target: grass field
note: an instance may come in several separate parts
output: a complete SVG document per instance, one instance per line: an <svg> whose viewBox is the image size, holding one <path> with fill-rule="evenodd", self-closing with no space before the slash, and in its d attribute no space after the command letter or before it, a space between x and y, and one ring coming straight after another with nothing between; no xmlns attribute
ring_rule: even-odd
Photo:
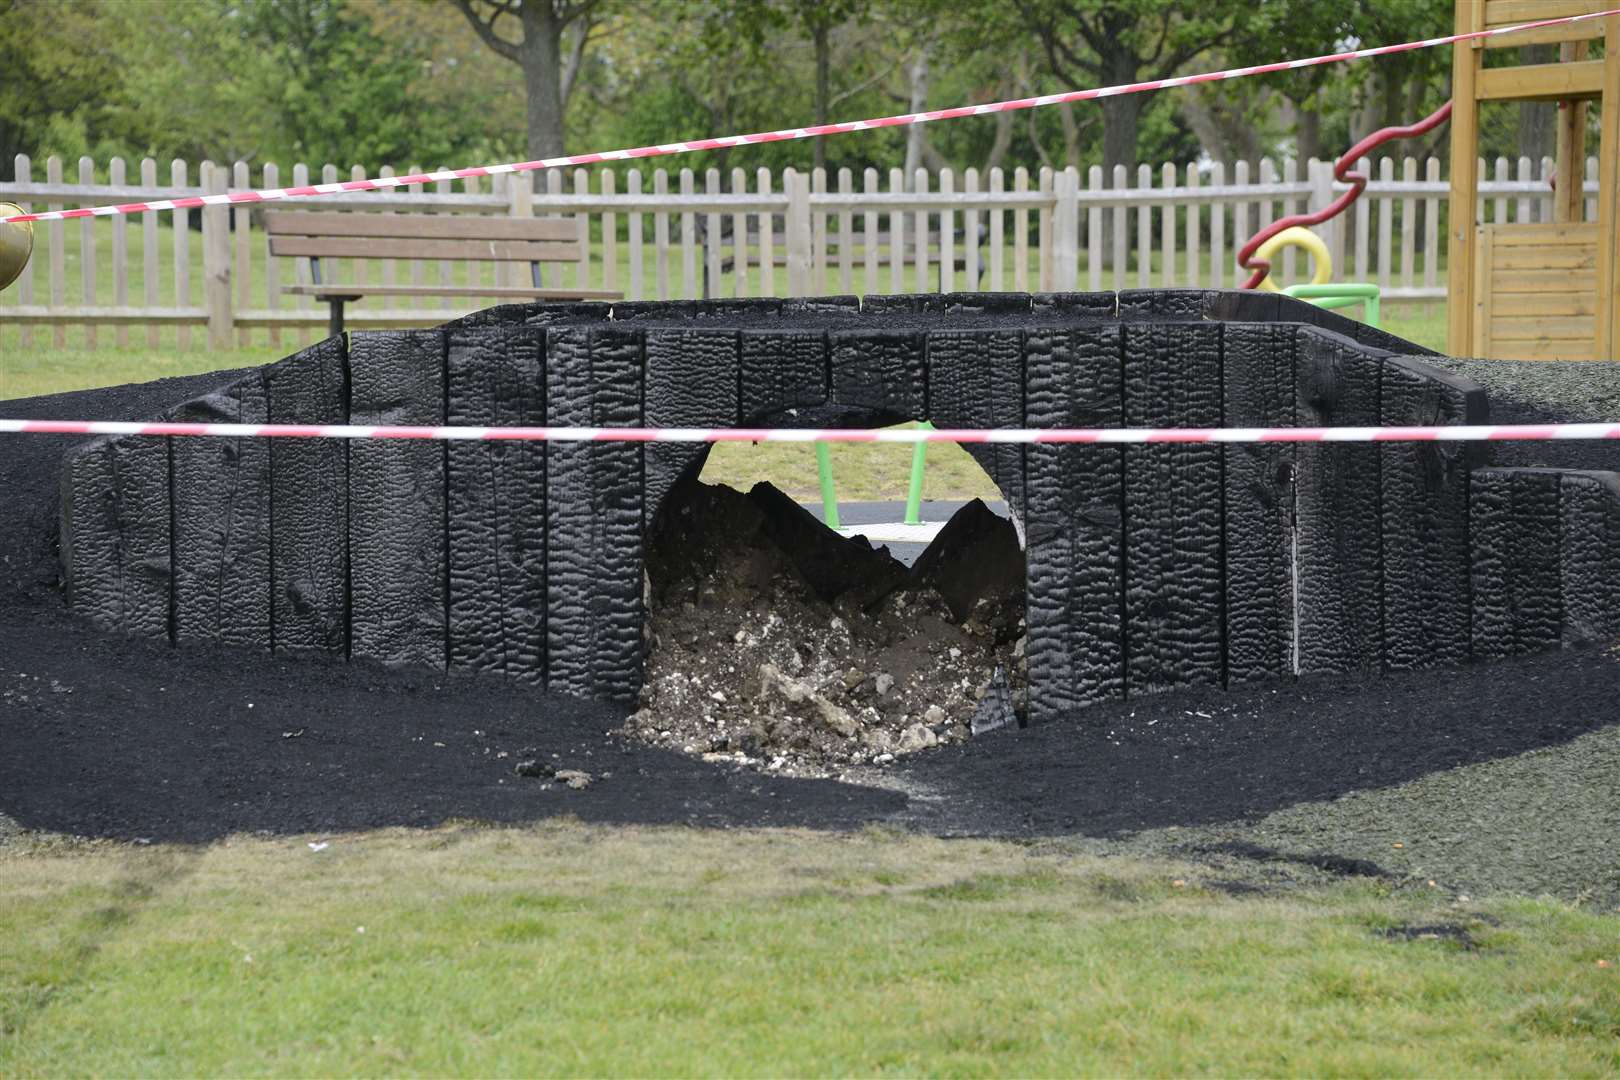
<svg viewBox="0 0 1620 1080"><path fill-rule="evenodd" d="M1605 1075L1620 1069L1620 942L1614 918L1534 899L1468 900L1430 890L1326 881L1260 895L1230 896L1205 867L1081 854L1058 842L1029 845L897 835L614 829L565 824L518 829L460 827L338 836L317 853L303 839L240 839L204 847L137 847L17 838L0 851L0 1075L349 1074L1035 1074Z"/></svg>

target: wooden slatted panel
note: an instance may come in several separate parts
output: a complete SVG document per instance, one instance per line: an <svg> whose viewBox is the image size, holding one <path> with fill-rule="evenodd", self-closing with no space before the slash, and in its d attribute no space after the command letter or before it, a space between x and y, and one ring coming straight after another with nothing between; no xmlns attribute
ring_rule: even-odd
<svg viewBox="0 0 1620 1080"><path fill-rule="evenodd" d="M838 215L839 273L839 293L845 295L853 293L853 236L852 232L853 212L847 208L841 208ZM845 195L853 194L853 174L849 168L841 168L838 172L838 192Z"/></svg>
<svg viewBox="0 0 1620 1080"><path fill-rule="evenodd" d="M156 308L159 302L159 248L158 213L143 214L141 223L143 246L142 256L143 278L143 302L147 308ZM140 172L142 186L155 189L157 182L157 163L150 157L142 159ZM158 348L161 340L159 327L154 324L147 327L147 343L149 348ZM24 179L19 169L19 179ZM26 297L22 303L30 302Z"/></svg>
<svg viewBox="0 0 1620 1080"><path fill-rule="evenodd" d="M391 260L383 263L381 269L381 280L383 285L391 287L397 284L396 263ZM392 177L395 173L393 166L386 165L380 168L378 175L382 177ZM386 200L397 194L397 189L389 189L380 193L382 199ZM383 214L395 215L395 211L384 209ZM247 306L244 300L243 307Z"/></svg>
<svg viewBox="0 0 1620 1080"><path fill-rule="evenodd" d="M1605 10L1609 5L1603 0L1485 0L1484 11L1484 27L1492 28L1526 22L1563 18Z"/></svg>
<svg viewBox="0 0 1620 1080"><path fill-rule="evenodd" d="M1113 277L1111 287L1116 290L1124 289L1128 249L1127 238L1127 209L1123 206L1117 206L1111 209ZM1128 187L1127 171L1124 165L1115 165L1112 176L1112 187L1117 190Z"/></svg>
<svg viewBox="0 0 1620 1080"><path fill-rule="evenodd" d="M1369 258L1369 244L1371 220L1378 201L1369 193L1364 193L1362 197L1356 200L1348 212L1353 215L1353 236L1354 279L1359 282L1367 282L1371 272Z"/></svg>
<svg viewBox="0 0 1620 1080"><path fill-rule="evenodd" d="M1053 211L1043 205L1036 213L1038 245L1037 255L1039 288L1043 291L1053 291ZM1053 169L1044 165L1038 173L1038 190L1050 199L1053 194L1055 185Z"/></svg>
<svg viewBox="0 0 1620 1080"><path fill-rule="evenodd" d="M264 214L267 231L275 234L308 236L564 242L577 240L577 228L574 222L564 219L514 219L506 217L448 216L429 216L417 214L343 214L327 212L286 211L270 210Z"/></svg>
<svg viewBox="0 0 1620 1080"><path fill-rule="evenodd" d="M409 265L408 273L411 286L426 288L425 272L425 263L420 259L412 259ZM413 302L413 310L423 310L431 301L427 296L417 296ZM414 196L422 194L425 185L419 184L411 184L406 187L407 193ZM423 171L419 165L413 164L409 168L409 175L419 175ZM272 337L277 332L273 328ZM273 265L275 260L268 260Z"/></svg>
<svg viewBox="0 0 1620 1080"><path fill-rule="evenodd" d="M892 211L888 214L889 224L889 248L890 292L896 294L905 292L904 277L905 248L904 243L905 221L906 215L899 211ZM903 169L892 168L889 175L890 193L898 199L904 195L905 183Z"/></svg>
<svg viewBox="0 0 1620 1080"><path fill-rule="evenodd" d="M113 220L112 235L112 265L114 276L114 306L121 309L129 306L129 280L128 240L130 219L129 215L120 215ZM127 182L125 161L115 156L109 164L109 182L115 186L123 186ZM120 349L128 349L130 342L128 326L121 324L115 328L115 342Z"/></svg>
<svg viewBox="0 0 1620 1080"><path fill-rule="evenodd" d="M1132 208L1137 224L1137 283L1139 288L1149 288L1152 284L1152 208L1145 198L1137 200ZM1144 192L1152 188L1152 167L1142 163L1138 168L1137 187Z"/></svg>
<svg viewBox="0 0 1620 1080"><path fill-rule="evenodd" d="M543 184L545 193L550 196L560 196L563 192L565 177L562 169L553 169L538 173L515 174L511 178L510 217L528 219L535 218L530 190L538 192ZM533 269L508 265L497 269L505 272L505 282L514 287L534 285ZM569 237L577 243L578 229L576 219L563 216L562 212L552 211L544 214L544 219L560 222L573 230ZM554 273L548 275L542 272L542 283L547 286L559 286L563 284L564 270L559 266ZM580 251L580 256L588 256L588 242Z"/></svg>
<svg viewBox="0 0 1620 1080"><path fill-rule="evenodd" d="M618 289L618 253L617 214L610 210L601 214L603 282L604 290L615 293ZM600 173L599 187L602 195L610 197L616 193L616 171L604 168Z"/></svg>
<svg viewBox="0 0 1620 1080"><path fill-rule="evenodd" d="M267 233L257 238L265 270L264 291L266 308L271 311L279 310L282 300L280 277L280 262L269 255L268 238ZM272 188L280 186L279 168L273 163L265 163L262 174L265 187ZM281 345L281 330L279 326L272 325L268 332L268 341L273 346Z"/></svg>
<svg viewBox="0 0 1620 1080"><path fill-rule="evenodd" d="M1282 271L1284 281L1291 284L1300 281L1297 263L1299 250L1296 245L1287 245L1282 252ZM1281 201L1283 214L1290 215L1303 212L1306 208L1304 198L1300 196L1291 197L1285 196ZM1293 159L1288 159L1284 162L1282 175L1284 182L1291 185L1298 181L1299 163Z"/></svg>
<svg viewBox="0 0 1620 1080"><path fill-rule="evenodd" d="M245 310L251 306L251 213L247 204L237 204L232 210L233 245L235 286L235 301L238 310ZM247 162L237 161L232 167L232 186L238 190L252 190L251 174ZM236 336L238 347L248 347L253 334L249 328L238 326Z"/></svg>
<svg viewBox="0 0 1620 1080"><path fill-rule="evenodd" d="M1440 239L1439 229L1440 203L1439 197L1431 196L1425 199L1423 205L1424 229L1424 287L1433 290L1437 285ZM1431 157L1426 161L1425 181L1436 184L1441 181L1439 160Z"/></svg>
<svg viewBox="0 0 1620 1080"><path fill-rule="evenodd" d="M772 212L768 209L759 212L759 261L760 275L758 295L767 297L776 295L775 276L775 245L774 222ZM768 195L772 190L772 175L768 168L760 167L755 175L760 196Z"/></svg>
<svg viewBox="0 0 1620 1080"><path fill-rule="evenodd" d="M811 233L811 286L809 291L813 295L826 294L827 252L827 215L825 210L817 208L811 211L810 219ZM812 195L826 194L827 189L827 174L823 167L812 168L810 179Z"/></svg>
<svg viewBox="0 0 1620 1080"><path fill-rule="evenodd" d="M376 259L444 258L480 262L572 262L578 259L580 252L578 243L537 243L517 241L424 239L371 237L333 237L273 235L270 240L271 254L283 257L302 257ZM352 284L368 284L362 280Z"/></svg>
<svg viewBox="0 0 1620 1080"><path fill-rule="evenodd" d="M1403 287L1409 289L1415 285L1415 243L1417 231L1416 214L1416 199L1412 196L1404 196L1401 201L1400 234L1400 282ZM1416 159L1407 156L1402 162L1402 177L1404 182L1415 183L1418 176Z"/></svg>
<svg viewBox="0 0 1620 1080"><path fill-rule="evenodd" d="M1498 247L1521 248L1540 248L1550 246L1570 246L1596 243L1598 232L1595 223L1559 223L1526 227L1506 227L1494 229L1492 235L1492 243Z"/></svg>
<svg viewBox="0 0 1620 1080"><path fill-rule="evenodd" d="M981 260L980 245L981 213L976 207L964 210L964 289L968 291L980 291ZM970 200L977 198L980 188L980 178L977 168L970 167L964 173L964 187Z"/></svg>
<svg viewBox="0 0 1620 1080"><path fill-rule="evenodd" d="M661 209L654 211L654 248L657 296L658 300L670 300L669 248L669 214ZM669 188L667 170L658 168L654 174L655 207L666 205Z"/></svg>
<svg viewBox="0 0 1620 1080"><path fill-rule="evenodd" d="M1482 20L1482 27L1496 27L1605 10L1613 5L1603 0L1488 0L1476 17ZM1486 39L1481 43L1485 49L1519 48L1527 45L1582 40L1601 34L1601 22L1589 22L1540 28L1498 38Z"/></svg>
<svg viewBox="0 0 1620 1080"><path fill-rule="evenodd" d="M1235 249L1240 250L1253 233L1250 223L1250 200L1245 198L1234 203L1232 208ZM1248 160L1239 160L1234 167L1234 186L1248 186L1250 182L1250 169ZM1240 285L1247 279L1247 273L1236 264L1234 251L1233 271L1236 283ZM1365 215L1368 199L1358 200L1361 205L1361 212ZM1364 269L1360 277L1365 278Z"/></svg>
<svg viewBox="0 0 1620 1080"><path fill-rule="evenodd" d="M189 271L190 266L188 246L189 242L191 210L174 210L172 214L172 263L174 275L174 306L179 309L191 306ZM171 186L178 188L187 186L187 164L177 159L171 162ZM182 351L190 347L190 326L183 323L177 327L177 344Z"/></svg>
<svg viewBox="0 0 1620 1080"><path fill-rule="evenodd" d="M629 288L628 299L640 300L645 298L644 281L644 270L643 215L639 210L632 210L627 214L628 228ZM627 193L634 198L642 194L642 177L639 169L631 168L627 175Z"/></svg>
<svg viewBox="0 0 1620 1080"><path fill-rule="evenodd" d="M580 290L591 289L591 266L592 232L589 212L579 211L574 214L572 224L575 230L575 238L579 248L579 253L575 276L575 287ZM574 195L583 198L590 196L590 180L588 172L583 168L574 170L573 179Z"/></svg>
<svg viewBox="0 0 1620 1080"><path fill-rule="evenodd" d="M1186 269L1185 284L1196 287L1202 283L1201 259L1201 221L1202 213L1199 203L1195 202L1188 202L1185 209ZM1195 191L1200 185L1200 179L1196 163L1189 163L1186 167L1186 187Z"/></svg>
<svg viewBox="0 0 1620 1080"><path fill-rule="evenodd" d="M1160 205L1161 274L1159 281L1160 288L1170 288L1176 284L1176 204L1166 198ZM1177 168L1173 163L1165 163L1162 167L1162 187L1167 190L1176 186Z"/></svg>
<svg viewBox="0 0 1620 1080"><path fill-rule="evenodd" d="M681 260L683 283L682 296L687 299L697 299L701 290L697 265L696 226L696 214L689 210L683 210L680 219L681 241ZM695 176L690 168L682 168L679 178L681 196L692 197L695 193ZM585 288L583 268L580 279L580 287ZM586 218L582 213L581 220Z"/></svg>
<svg viewBox="0 0 1620 1080"><path fill-rule="evenodd" d="M1475 93L1478 100L1560 100L1597 97L1601 92L1604 60L1599 59L1566 63L1533 64L1482 70L1478 73Z"/></svg>
<svg viewBox="0 0 1620 1080"><path fill-rule="evenodd" d="M1377 284L1382 292L1387 292L1391 285L1392 263L1391 250L1395 204L1393 199L1385 198L1380 200L1378 228L1378 253ZM1385 157L1379 160L1379 179L1386 183L1394 181L1394 163L1391 158Z"/></svg>
<svg viewBox="0 0 1620 1080"><path fill-rule="evenodd" d="M504 286L483 284L445 287L428 285L423 286L367 284L363 286L347 286L341 283L320 286L296 285L287 287L288 292L295 295L346 295L362 289L366 296L385 295L411 297L426 295L442 295L502 298L542 297L560 299L598 298L603 299L619 299L618 295L601 290L577 290L571 287Z"/></svg>
<svg viewBox="0 0 1620 1080"><path fill-rule="evenodd" d="M948 208L941 208L937 218L939 267L938 274L938 291L946 293L955 291L954 267L955 263L954 237L955 227L955 213ZM939 171L939 189L941 194L954 195L954 176L949 168ZM928 283L919 283L918 291L929 291Z"/></svg>
<svg viewBox="0 0 1620 1080"><path fill-rule="evenodd" d="M878 287L880 246L879 217L875 209L863 213L862 226L863 268L864 272L861 293L877 292ZM879 193L879 175L876 169L868 167L863 173L863 191L871 197Z"/></svg>
<svg viewBox="0 0 1620 1080"><path fill-rule="evenodd" d="M97 273L100 264L96 256L96 246L95 217L79 218L80 250L81 306L88 307L97 307ZM79 158L78 167L79 184L88 185L95 183L93 160L87 156ZM94 350L99 342L95 324L87 324L84 329L86 346Z"/></svg>
<svg viewBox="0 0 1620 1080"><path fill-rule="evenodd" d="M446 288L454 284L452 264L447 260L440 260L438 264L439 270L439 283ZM435 185L436 194L449 195L452 191L452 181L437 181ZM450 297L441 297L438 302L441 309L447 309L450 305ZM448 211L443 212L448 216Z"/></svg>
<svg viewBox="0 0 1620 1080"><path fill-rule="evenodd" d="M718 297L721 293L722 261L722 216L716 212L709 212L705 217L705 287L702 294L706 297ZM721 177L718 169L710 168L705 173L705 192L711 196L721 195Z"/></svg>
<svg viewBox="0 0 1620 1080"><path fill-rule="evenodd" d="M1478 231L1476 260L1480 269L1481 293L1475 328L1485 345L1483 356L1504 359L1593 359L1596 353L1598 297L1597 248L1601 237L1597 225L1565 222L1557 225L1523 224L1481 227Z"/></svg>
<svg viewBox="0 0 1620 1080"><path fill-rule="evenodd" d="M367 283L372 280L371 263L361 258L356 258L353 263L351 275L344 280L356 283ZM367 178L366 169L362 166L357 164L350 167L350 180L363 180Z"/></svg>
<svg viewBox="0 0 1620 1080"><path fill-rule="evenodd" d="M1005 211L998 206L994 206L988 213L990 291L997 292L1004 291L1005 237ZM990 170L989 179L990 192L996 196L1005 192L1005 173L999 166Z"/></svg>
<svg viewBox="0 0 1620 1080"><path fill-rule="evenodd" d="M913 229L913 244L914 252L913 267L914 277L910 292L924 292L929 290L929 258L928 243L929 229L928 212L919 208L914 214ZM919 194L925 194L929 188L927 170L918 167L913 176L914 191Z"/></svg>
<svg viewBox="0 0 1620 1080"><path fill-rule="evenodd" d="M1220 289L1225 287L1227 261L1225 225L1227 208L1225 203L1213 201L1210 205L1210 283L1213 288ZM1213 162L1210 180L1215 187L1224 187L1226 178L1224 162Z"/></svg>
<svg viewBox="0 0 1620 1080"><path fill-rule="evenodd" d="M23 266L21 275L16 284L18 291L18 302L22 307L34 306L34 285L33 266L37 259L31 259ZM24 154L19 154L14 158L15 178L18 183L27 184L32 182L32 169L31 158ZM20 344L24 350L31 348L34 342L32 326L25 323L19 328ZM31 204L18 202L24 212L31 212ZM146 218L153 218L157 215L147 214ZM40 230L36 228L36 242Z"/></svg>
<svg viewBox="0 0 1620 1080"><path fill-rule="evenodd" d="M748 249L747 242L747 215L739 210L732 215L733 241L733 296L740 297L747 295ZM746 173L739 167L733 169L731 175L731 190L733 195L742 195L747 193Z"/></svg>
<svg viewBox="0 0 1620 1080"><path fill-rule="evenodd" d="M1102 274L1104 261L1103 210L1097 203L1091 203L1088 207L1086 217L1086 249L1088 289L1094 292L1102 290ZM1099 193L1103 187L1103 171L1100 165L1092 165L1087 172L1087 190Z"/></svg>

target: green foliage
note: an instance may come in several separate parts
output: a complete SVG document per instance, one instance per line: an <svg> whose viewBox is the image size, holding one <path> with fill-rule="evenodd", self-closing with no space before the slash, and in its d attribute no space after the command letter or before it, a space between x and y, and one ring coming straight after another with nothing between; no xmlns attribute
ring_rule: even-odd
<svg viewBox="0 0 1620 1080"><path fill-rule="evenodd" d="M232 160L408 166L450 164L520 155L526 139L521 69L495 56L446 0L192 0L133 4L120 0L0 0L0 176L7 176L15 153ZM567 120L571 146L614 147L813 122L820 108L833 120L897 113L909 108L915 62L926 56L927 106L980 102L1442 33L1450 27L1451 0L1356 0L1307 10L1291 0L1208 0L1195 6L1150 0L1018 0L1010 4L932 0L601 0ZM1429 49L1357 64L1335 64L1245 81L1075 106L935 125L925 130L924 164L967 166L1100 164L1109 125L1134 124L1134 160L1152 161L1290 153L1307 115L1320 153L1331 156L1377 125L1420 117L1444 99L1449 52ZM907 133L893 129L824 140L827 167L888 170L903 161ZM794 141L698 155L682 163L696 169L804 165L808 148ZM1512 153L1513 131L1505 126L1501 150ZM825 88L818 92L818 55L824 58Z"/></svg>

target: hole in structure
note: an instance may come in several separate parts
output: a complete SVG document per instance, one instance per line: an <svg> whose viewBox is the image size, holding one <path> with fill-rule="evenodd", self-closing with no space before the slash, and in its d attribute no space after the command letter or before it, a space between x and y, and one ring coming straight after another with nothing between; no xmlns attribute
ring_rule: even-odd
<svg viewBox="0 0 1620 1080"><path fill-rule="evenodd" d="M676 483L653 518L645 545L647 575L646 655L641 703L624 728L629 736L683 752L793 775L836 776L853 767L887 764L906 755L1021 722L1025 694L1024 557L1012 522L978 498L964 501L907 563L860 535L842 535L823 525L814 501L799 502L768 481L747 489L700 482L701 458ZM734 466L727 478L743 486Z"/></svg>

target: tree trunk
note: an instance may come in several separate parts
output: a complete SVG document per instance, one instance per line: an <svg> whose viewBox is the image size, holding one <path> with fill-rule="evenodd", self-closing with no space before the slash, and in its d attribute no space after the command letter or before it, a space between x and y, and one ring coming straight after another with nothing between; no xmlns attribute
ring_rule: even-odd
<svg viewBox="0 0 1620 1080"><path fill-rule="evenodd" d="M990 171L1001 166L1009 151L1012 143L1014 114L1008 110L995 114L995 125L993 142L986 158L983 170L987 178Z"/></svg>
<svg viewBox="0 0 1620 1080"><path fill-rule="evenodd" d="M908 67L909 91L908 112L915 113L923 111L926 107L929 79L930 58L933 46L932 41L925 41L918 49ZM904 178L906 191L913 189L915 170L921 166L926 138L926 125L914 124L906 128Z"/></svg>
<svg viewBox="0 0 1620 1080"><path fill-rule="evenodd" d="M1296 160L1306 161L1322 157L1321 118L1320 113L1313 108L1296 104Z"/></svg>
<svg viewBox="0 0 1620 1080"><path fill-rule="evenodd" d="M1518 129L1517 148L1519 155L1530 158L1533 169L1538 170L1542 158L1555 154L1557 105L1552 102L1525 102L1518 104ZM1552 63L1558 60L1557 47L1552 45L1536 45L1520 48L1520 62L1524 64Z"/></svg>
<svg viewBox="0 0 1620 1080"><path fill-rule="evenodd" d="M1112 176L1115 165L1124 165L1130 173L1136 162L1139 124L1143 100L1142 95L1125 95L1106 98L1102 100L1103 124L1103 162L1106 174Z"/></svg>
<svg viewBox="0 0 1620 1080"><path fill-rule="evenodd" d="M521 7L524 37L521 47L527 109L527 151L532 160L564 154L564 118L561 91L561 41L564 28L549 0L530 0Z"/></svg>
<svg viewBox="0 0 1620 1080"><path fill-rule="evenodd" d="M1064 102L1058 106L1061 128L1063 133L1066 165L1079 170L1081 163L1079 128L1074 115L1074 107L1072 102Z"/></svg>
<svg viewBox="0 0 1620 1080"><path fill-rule="evenodd" d="M829 121L830 79L830 54L829 31L826 26L817 25L813 32L815 76L814 125L825 126ZM819 136L813 139L813 168L825 168L825 136Z"/></svg>

